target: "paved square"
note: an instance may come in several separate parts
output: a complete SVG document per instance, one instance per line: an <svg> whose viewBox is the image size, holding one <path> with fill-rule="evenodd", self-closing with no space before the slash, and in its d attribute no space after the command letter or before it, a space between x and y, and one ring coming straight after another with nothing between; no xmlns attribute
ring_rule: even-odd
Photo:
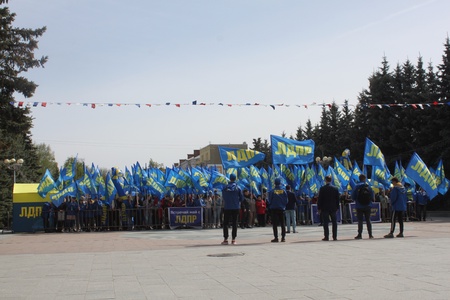
<svg viewBox="0 0 450 300"><path fill-rule="evenodd" d="M322 242L323 228L316 226L299 226L297 234L287 234L286 243L270 243L272 236L272 227L245 229L238 229L237 245L220 245L222 238L222 229L191 230L135 231L130 232L6 234L0 235L0 299L214 299L426 299L450 299L450 218L435 218L428 222L405 222L405 238L384 239L383 235L389 231L389 223L373 223L374 239L369 241L365 227L362 240L353 240L357 230L356 224L340 225L338 229L338 241Z"/></svg>

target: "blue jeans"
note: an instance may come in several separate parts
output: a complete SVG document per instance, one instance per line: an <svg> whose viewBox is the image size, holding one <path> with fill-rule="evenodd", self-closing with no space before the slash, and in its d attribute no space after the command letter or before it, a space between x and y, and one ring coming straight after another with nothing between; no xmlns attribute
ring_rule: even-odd
<svg viewBox="0 0 450 300"><path fill-rule="evenodd" d="M296 231L296 214L295 210L285 210L286 226L288 232L290 232L291 222L292 224L294 234Z"/></svg>

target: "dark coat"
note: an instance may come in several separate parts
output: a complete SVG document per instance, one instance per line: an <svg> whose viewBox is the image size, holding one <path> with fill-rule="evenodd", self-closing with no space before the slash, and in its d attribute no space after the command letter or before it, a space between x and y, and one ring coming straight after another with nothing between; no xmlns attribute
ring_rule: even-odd
<svg viewBox="0 0 450 300"><path fill-rule="evenodd" d="M339 199L340 195L337 187L335 187L330 184L326 184L320 188L318 198L318 209L322 211L337 211L339 207Z"/></svg>

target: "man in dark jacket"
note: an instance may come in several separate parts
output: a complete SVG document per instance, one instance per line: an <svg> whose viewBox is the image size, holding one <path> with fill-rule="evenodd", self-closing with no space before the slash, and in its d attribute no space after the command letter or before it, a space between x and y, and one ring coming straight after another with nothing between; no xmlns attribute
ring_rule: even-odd
<svg viewBox="0 0 450 300"><path fill-rule="evenodd" d="M359 182L354 188L351 196L353 201L355 201L356 211L357 211L358 227L358 233L355 239L362 239L363 221L363 216L365 220L370 240L373 238L372 231L372 227L370 218L371 212L371 204L374 200L374 192L366 182L366 176L363 174L359 174ZM367 202L362 198L368 197L369 201ZM363 195L367 192L367 196Z"/></svg>
<svg viewBox="0 0 450 300"><path fill-rule="evenodd" d="M282 234L281 242L285 242L286 229L285 224L284 213L286 206L288 202L288 198L287 194L285 190L281 185L281 178L276 178L274 182L275 184L275 188L269 192L268 205L270 209L272 220L274 239L270 242L278 242L278 230L277 228L279 224L281 227L281 236Z"/></svg>
<svg viewBox="0 0 450 300"><path fill-rule="evenodd" d="M237 235L237 224L240 207L243 200L243 195L241 189L237 185L235 181L236 177L233 173L230 176L230 182L224 187L222 191L222 195L224 206L224 210L223 231L224 241L220 244L224 245L228 245L228 238L229 236L228 225L231 219L232 231L232 245L236 244L235 239Z"/></svg>
<svg viewBox="0 0 450 300"><path fill-rule="evenodd" d="M324 236L323 241L329 241L329 227L328 229L329 220L331 217L332 225L332 232L333 240L337 240L337 226L336 213L339 207L339 197L340 195L337 187L332 186L331 183L332 179L330 175L325 177L326 184L320 188L319 192L317 206L318 204L318 210L320 214L324 230Z"/></svg>

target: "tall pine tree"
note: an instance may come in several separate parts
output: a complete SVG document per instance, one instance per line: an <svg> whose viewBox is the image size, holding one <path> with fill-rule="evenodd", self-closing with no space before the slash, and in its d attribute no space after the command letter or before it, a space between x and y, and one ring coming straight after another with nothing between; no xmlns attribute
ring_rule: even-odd
<svg viewBox="0 0 450 300"><path fill-rule="evenodd" d="M35 147L32 142L31 135L32 119L29 114L28 108L21 108L14 106L14 93L22 94L25 98L32 97L37 86L34 82L27 79L21 75L30 69L42 67L47 62L47 57L35 58L34 52L38 47L38 38L44 34L46 28L44 27L35 30L13 27L13 23L16 15L10 12L8 7L0 7L0 14L1 21L0 26L0 111L0 151L2 160L13 158L22 158L25 162L22 168L16 172L18 182L37 182L40 176L38 158ZM12 210L13 171L3 163L0 167L0 227L5 226Z"/></svg>

